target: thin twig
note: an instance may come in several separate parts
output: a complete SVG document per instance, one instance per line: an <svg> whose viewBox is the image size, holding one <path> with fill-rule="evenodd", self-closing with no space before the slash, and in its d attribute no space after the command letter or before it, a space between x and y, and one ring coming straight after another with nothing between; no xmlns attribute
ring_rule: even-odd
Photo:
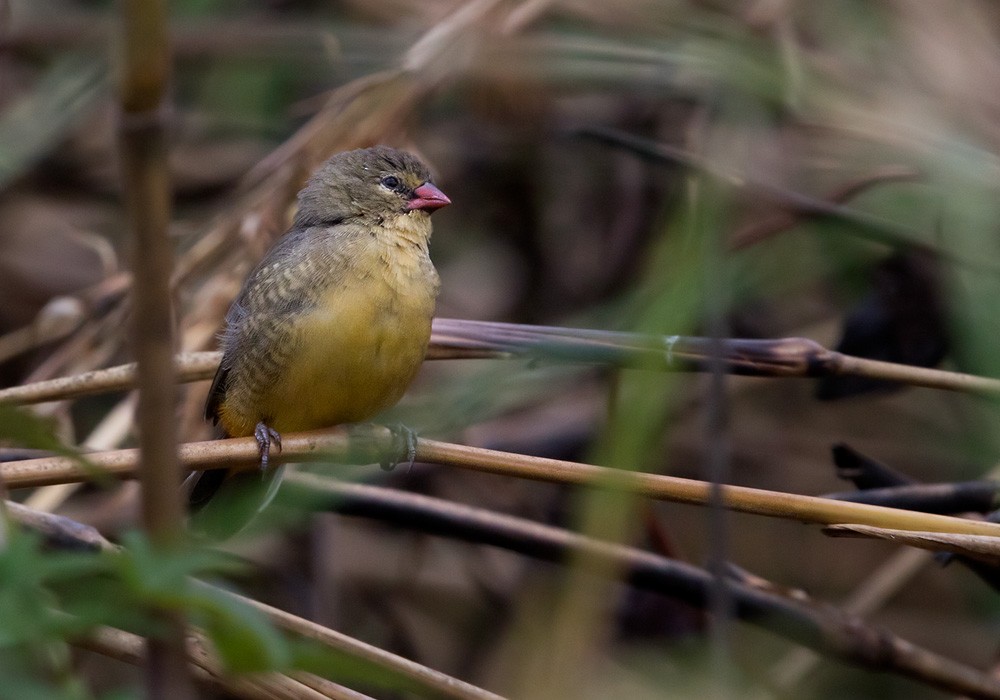
<svg viewBox="0 0 1000 700"><path fill-rule="evenodd" d="M933 560L933 554L925 550L908 548L899 550L878 566L852 594L838 607L847 614L861 618L865 618L880 608L899 591L902 585ZM812 650L803 647L799 647L792 650L774 664L768 674L773 684L789 697L794 697L794 688L816 665L821 656Z"/></svg>
<svg viewBox="0 0 1000 700"><path fill-rule="evenodd" d="M9 518L23 527L42 535L48 545L62 549L75 548L91 551L113 551L116 547L106 539L94 528L66 517L38 510L13 501L6 501L4 505L6 514Z"/></svg>
<svg viewBox="0 0 1000 700"><path fill-rule="evenodd" d="M735 250L749 247L773 235L812 218L813 210L790 207L782 211L762 220L751 223L738 230L732 235L730 246ZM849 182L822 197L820 201L832 204L842 205L871 188L882 184L902 182L911 182L919 179L921 175L917 170L902 166L886 166L874 172Z"/></svg>
<svg viewBox="0 0 1000 700"><path fill-rule="evenodd" d="M626 489L650 498L706 506L710 497L710 486L707 482L655 474L619 471L591 465L528 456L429 440L418 440L417 460L498 474L563 483L601 486ZM961 533L1000 536L1000 526L981 529L984 525L994 524L937 515L911 512L753 488L726 485L721 491L725 506L735 511L821 524L846 523L869 524L906 530L938 530ZM935 525L925 518L935 519Z"/></svg>
<svg viewBox="0 0 1000 700"><path fill-rule="evenodd" d="M465 351L498 357L515 355L539 360L585 362L654 370L707 371L712 353L712 339L686 336L653 336L620 332L447 319L435 319L430 358ZM972 375L859 358L827 349L813 340L795 337L771 340L743 339L723 339L721 351L726 371L738 375L776 377L861 376L911 385L989 395L1000 394L1000 380Z"/></svg>
<svg viewBox="0 0 1000 700"><path fill-rule="evenodd" d="M1000 489L1000 481L983 479L972 481L908 485L826 494L826 498L862 503L874 504L893 508L945 514L972 512L986 513L995 509L997 494Z"/></svg>
<svg viewBox="0 0 1000 700"><path fill-rule="evenodd" d="M292 677L295 681L319 694L323 697L333 700L374 700L369 696L342 685L316 675L307 673L297 673Z"/></svg>

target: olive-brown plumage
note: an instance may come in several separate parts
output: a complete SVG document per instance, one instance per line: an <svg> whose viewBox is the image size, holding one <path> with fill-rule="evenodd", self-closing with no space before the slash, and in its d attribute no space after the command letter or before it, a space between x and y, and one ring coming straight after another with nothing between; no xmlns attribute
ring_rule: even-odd
<svg viewBox="0 0 1000 700"><path fill-rule="evenodd" d="M227 315L222 342L223 357L207 400L206 415L232 436L257 436L265 466L271 437L283 431L296 431L365 420L397 402L419 369L427 347L439 282L427 249L431 233L430 213L450 202L430 181L427 169L414 155L388 147L380 146L337 154L316 172L299 195L299 207L291 228L252 270Z"/></svg>

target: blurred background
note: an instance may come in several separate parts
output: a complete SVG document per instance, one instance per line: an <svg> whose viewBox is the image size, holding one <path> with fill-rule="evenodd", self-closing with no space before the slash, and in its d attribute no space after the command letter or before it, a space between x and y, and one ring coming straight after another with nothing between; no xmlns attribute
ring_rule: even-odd
<svg viewBox="0 0 1000 700"><path fill-rule="evenodd" d="M985 0L686 1L486 0L276 0L252 3L188 0L170 3L174 68L169 119L178 346L185 351L214 349L221 319L250 267L286 228L302 181L336 151L382 142L409 149L426 159L453 205L435 214L432 255L442 277L438 316L658 333L758 338L804 336L855 355L997 376L1000 174L1000 6ZM407 531L368 519L310 511L281 493L276 504L228 547L255 566L233 585L262 599L481 686L515 697L705 697L716 688L702 613L617 584L583 587L567 569L497 549ZM710 377L498 360L430 362L393 415L423 436L517 452L815 495L849 489L832 468L831 446L843 442L921 482L971 479L988 473L998 453L995 407L982 398L860 381L730 377L713 393ZM0 376L4 387L129 362L127 249L116 141L116 2L8 0L0 5ZM610 502L597 493L419 464L387 474L375 467L331 468L326 473L472 504L644 546L699 565L714 557L707 510L681 505ZM723 558L776 583L839 605L898 554L889 544L825 538L816 528L755 516L729 515ZM995 663L1000 612L994 591L964 568L925 562L907 574L869 619L921 645L982 669ZM827 661L789 675L787 641L737 622L729 629L730 687L738 697L943 697L912 682ZM107 449L133 444L130 394L42 405L68 444ZM93 524L112 537L136 523L135 485L44 490L26 496L30 503ZM184 441L207 439L204 381L184 388L179 413ZM129 687L129 670L88 658L97 688ZM566 636L578 635L576 656L559 655Z"/></svg>

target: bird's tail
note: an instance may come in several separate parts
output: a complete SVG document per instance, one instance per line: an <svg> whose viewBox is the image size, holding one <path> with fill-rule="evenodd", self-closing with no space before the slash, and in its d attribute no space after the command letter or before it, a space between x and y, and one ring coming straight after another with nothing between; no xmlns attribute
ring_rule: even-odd
<svg viewBox="0 0 1000 700"><path fill-rule="evenodd" d="M277 493L284 471L284 465L273 468L237 471L222 469L209 470L188 478L199 476L189 487L190 528L193 533L215 540L224 540L238 533L259 513L269 505Z"/></svg>
<svg viewBox="0 0 1000 700"><path fill-rule="evenodd" d="M275 497L284 472L284 466L274 468L238 471L222 468L192 472L182 484L187 497L190 529L194 534L214 540L224 540L238 533L261 511L268 506ZM216 437L221 439L228 436L219 427Z"/></svg>

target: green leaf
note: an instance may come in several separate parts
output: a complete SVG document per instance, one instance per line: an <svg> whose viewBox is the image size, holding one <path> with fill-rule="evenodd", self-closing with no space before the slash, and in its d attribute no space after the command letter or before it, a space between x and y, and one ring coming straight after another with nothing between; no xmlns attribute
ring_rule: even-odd
<svg viewBox="0 0 1000 700"><path fill-rule="evenodd" d="M142 603L159 607L182 608L192 598L188 578L206 574L231 573L244 568L231 557L214 550L189 545L166 549L153 546L141 532L129 532L123 538L124 548L118 552L106 555L113 563L113 568L121 577L123 584L130 588Z"/></svg>
<svg viewBox="0 0 1000 700"><path fill-rule="evenodd" d="M295 641L291 646L294 667L352 687L364 684L386 690L411 692L419 696L427 695L427 688L420 683L398 672L376 663L341 651L324 646L310 640Z"/></svg>
<svg viewBox="0 0 1000 700"><path fill-rule="evenodd" d="M9 440L27 448L45 450L68 456L77 456L78 453L65 446L55 435L53 421L39 417L23 409L8 405L0 404L0 440Z"/></svg>
<svg viewBox="0 0 1000 700"><path fill-rule="evenodd" d="M203 626L213 643L227 669L232 672L245 673L281 670L290 667L291 655L287 641L267 620L259 611L221 592L205 586L196 586L197 593L191 596L190 600L197 610L193 621Z"/></svg>
<svg viewBox="0 0 1000 700"><path fill-rule="evenodd" d="M87 474L97 483L104 484L110 480L100 468L88 461L84 455L74 448L66 446L56 435L53 421L36 415L25 409L10 405L0 404L0 440L13 442L27 448L43 450L74 459Z"/></svg>

